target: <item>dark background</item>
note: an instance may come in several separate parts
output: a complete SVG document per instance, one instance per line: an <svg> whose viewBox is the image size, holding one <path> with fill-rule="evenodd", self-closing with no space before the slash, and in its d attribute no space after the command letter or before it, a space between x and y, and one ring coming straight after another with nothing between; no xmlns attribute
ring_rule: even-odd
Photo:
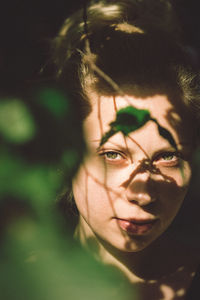
<svg viewBox="0 0 200 300"><path fill-rule="evenodd" d="M24 89L31 81L36 79L42 66L43 66L49 55L49 42L56 34L67 15L79 6L82 1L60 0L54 1L40 0L42 1L24 0L11 0L6 2L2 1L0 8L0 87L1 93L12 94Z"/></svg>
<svg viewBox="0 0 200 300"><path fill-rule="evenodd" d="M29 84L37 78L40 70L47 60L49 53L49 40L55 36L67 15L86 1L82 0L59 0L55 1L45 0L36 1L30 0L11 0L6 2L2 1L0 7L0 91L4 94L11 95L17 91L23 90ZM186 41L196 47L199 53L200 51L200 5L198 0L172 0L182 23Z"/></svg>

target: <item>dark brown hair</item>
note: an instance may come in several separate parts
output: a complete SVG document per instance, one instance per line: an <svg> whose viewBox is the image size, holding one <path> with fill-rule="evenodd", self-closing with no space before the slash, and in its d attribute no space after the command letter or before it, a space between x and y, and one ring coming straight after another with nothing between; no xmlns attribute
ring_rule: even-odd
<svg viewBox="0 0 200 300"><path fill-rule="evenodd" d="M119 94L119 90L125 93L139 94L141 97L157 93L166 94L178 93L181 99L195 115L198 119L200 114L199 75L193 63L192 55L184 43L179 25L170 2L165 0L123 0L117 1L109 0L90 1L85 10L82 8L67 18L58 35L54 40L52 45L53 53L53 61L56 67L56 79L62 82L83 108L83 118L89 113L88 91L93 90L98 93L108 95ZM98 70L107 75L120 89L115 89Z"/></svg>

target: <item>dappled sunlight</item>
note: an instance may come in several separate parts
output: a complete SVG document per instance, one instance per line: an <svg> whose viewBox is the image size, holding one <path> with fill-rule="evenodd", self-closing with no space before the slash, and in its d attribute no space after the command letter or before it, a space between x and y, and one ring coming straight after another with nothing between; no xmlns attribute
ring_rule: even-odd
<svg viewBox="0 0 200 300"><path fill-rule="evenodd" d="M0 219L1 267L0 282L2 299L55 300L73 299L118 300L184 300L194 278L199 262L199 249L196 242L191 245L189 238L197 239L196 233L199 229L198 179L199 172L192 173L192 158L197 142L197 118L193 112L199 99L198 81L182 41L174 12L168 1L95 1L82 3L79 11L71 14L52 43L52 55L47 76L37 87L31 81L32 91L23 91L23 96L6 97L0 101L0 137L1 141L0 160ZM184 205L193 174L197 177L196 190L191 185L196 203L191 199ZM176 228L176 221L182 208L186 210L185 214ZM184 91L183 74L187 85ZM195 164L199 170L199 163Z"/></svg>
<svg viewBox="0 0 200 300"><path fill-rule="evenodd" d="M99 96L95 109L97 121L89 116L86 121L90 125L86 126L86 143L89 149L84 162L85 175L87 179L85 188L88 199L84 201L86 208L83 209L79 197L75 193L75 201L77 201L80 212L87 224L82 242L94 256L107 264L115 264L142 292L146 291L148 295L153 295L154 299L183 299L185 286L190 284L190 277L180 279L180 285L173 284L169 279L172 273L177 279L183 275L176 270L180 267L181 259L178 265L172 263L170 272L164 268L154 279L145 280L145 273L148 265L143 264L137 269L135 260L140 259L146 251L146 257L152 258L146 249L153 241L153 246L161 257L171 255L166 253L167 249L159 246L160 234L166 236L165 232L175 217L185 197L190 176L190 170L186 167L187 163L180 157L172 158L177 149L172 132L159 125L159 120L149 120L156 124L148 127L142 122L135 130L131 130L128 135L121 133L102 142L102 138L105 134L106 110L102 113L102 104ZM132 226L126 225L126 218L153 218L157 221L151 237L131 234L131 230L137 230ZM154 278L158 266L155 260L155 270L149 269L149 278ZM113 97L113 108L111 102L110 104L115 114L118 112L117 107L116 97ZM93 148L89 146L91 142L97 143L97 151L93 154ZM132 260L126 261L126 252L132 254ZM145 134L144 145L142 135L144 130L149 130L149 135ZM125 252L120 259L117 247ZM107 151L115 154L109 158L105 156ZM153 128L154 140L151 141L150 132ZM98 128L97 132L93 130L87 137L90 128ZM163 152L167 158L158 159ZM124 220L124 227L121 227L119 220ZM82 185L79 181L74 180L76 185ZM137 132L136 139L133 135ZM109 229L110 225L114 233ZM90 154L92 159L90 162Z"/></svg>

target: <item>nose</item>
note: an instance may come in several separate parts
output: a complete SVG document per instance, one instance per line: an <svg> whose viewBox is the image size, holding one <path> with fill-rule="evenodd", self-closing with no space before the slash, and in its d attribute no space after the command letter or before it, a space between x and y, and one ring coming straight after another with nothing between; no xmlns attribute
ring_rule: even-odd
<svg viewBox="0 0 200 300"><path fill-rule="evenodd" d="M151 176L149 172L150 171L144 171L146 172L136 174L126 188L126 197L129 202L135 203L140 206L145 206L156 201L156 198L153 189Z"/></svg>

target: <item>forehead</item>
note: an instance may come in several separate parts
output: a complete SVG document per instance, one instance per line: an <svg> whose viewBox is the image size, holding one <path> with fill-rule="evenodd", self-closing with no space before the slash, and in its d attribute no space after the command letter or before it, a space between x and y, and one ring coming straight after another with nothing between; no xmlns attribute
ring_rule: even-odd
<svg viewBox="0 0 200 300"><path fill-rule="evenodd" d="M165 121L167 116L172 113L175 119L180 119L179 115L180 115L179 111L175 107L168 99L166 95L157 95L145 98L141 98L133 96L125 95L126 96L109 97L101 96L92 100L93 115L97 114L101 116L105 123L111 119L115 119L116 112L122 108L129 106L132 106L139 109L147 109L150 113L152 117L161 119Z"/></svg>
<svg viewBox="0 0 200 300"><path fill-rule="evenodd" d="M101 139L103 133L105 133L109 128L110 123L115 120L116 116L116 112L120 109L130 105L139 109L147 109L150 113L152 118L154 118L158 121L160 125L166 128L175 135L179 135L179 139L193 139L192 132L193 132L191 116L184 107L177 100L174 104L166 95L156 95L144 98L136 97L132 95L119 96L115 97L109 96L97 96L92 95L91 100L92 111L84 122L84 127L86 134L95 135L95 138ZM99 135L97 138L97 128L99 129L98 134Z"/></svg>

